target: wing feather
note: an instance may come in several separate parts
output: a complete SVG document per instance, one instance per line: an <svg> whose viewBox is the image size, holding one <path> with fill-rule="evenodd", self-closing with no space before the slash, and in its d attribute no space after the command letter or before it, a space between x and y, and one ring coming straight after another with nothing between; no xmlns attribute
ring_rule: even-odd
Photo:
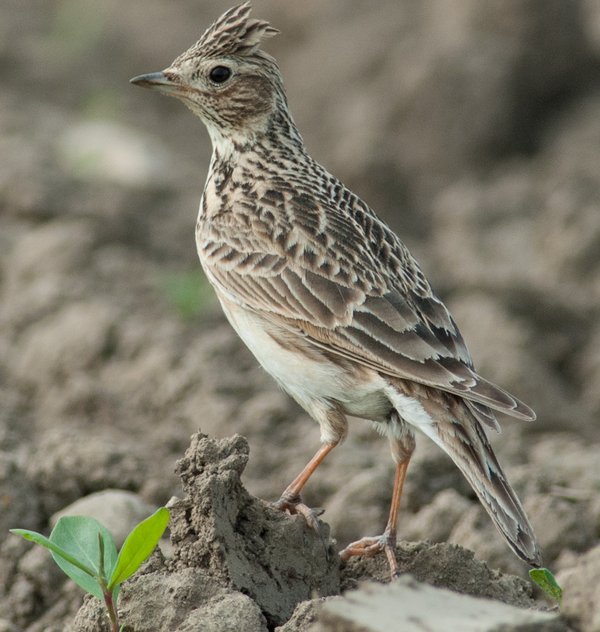
<svg viewBox="0 0 600 632"><path fill-rule="evenodd" d="M271 224L273 216L286 218L282 226L259 224L261 214L256 212L233 231L230 216L221 228L215 219L198 249L205 269L218 292L230 300L324 349L388 375L411 380L456 394L471 402L472 413L489 426L498 427L490 408L523 419L535 419L533 411L513 396L479 376L474 370L471 358L460 332L444 304L435 296L416 262L394 233L367 208L359 205L341 217L342 211L331 204L324 217L317 217L316 202L304 194L289 202L287 215L268 213Z"/></svg>

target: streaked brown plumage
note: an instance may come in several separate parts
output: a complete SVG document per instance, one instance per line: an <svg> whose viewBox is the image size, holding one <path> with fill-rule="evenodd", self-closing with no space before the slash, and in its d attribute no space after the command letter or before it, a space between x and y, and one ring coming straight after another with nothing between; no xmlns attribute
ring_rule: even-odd
<svg viewBox="0 0 600 632"><path fill-rule="evenodd" d="M419 266L399 239L362 200L309 156L289 112L280 72L273 58L258 48L263 39L278 32L267 23L250 18L249 2L229 10L206 31L198 42L162 72L137 77L131 81L181 99L205 123L213 143L213 154L196 227L196 240L200 259L231 324L268 372L296 399L321 426L322 447L275 505L282 509L303 514L312 525L317 518L300 500L301 488L324 458L347 434L347 414L373 420L388 437L397 467L390 516L384 535L355 542L342 552L342 557L386 551L393 574L397 568L394 555L398 505L407 468L414 446L413 428L420 429L449 454L465 476L508 543L521 558L535 566L542 562L533 531L485 436L483 425L499 430L494 410L528 421L536 418L532 410L513 396L478 375L458 328L443 303L435 296Z"/></svg>

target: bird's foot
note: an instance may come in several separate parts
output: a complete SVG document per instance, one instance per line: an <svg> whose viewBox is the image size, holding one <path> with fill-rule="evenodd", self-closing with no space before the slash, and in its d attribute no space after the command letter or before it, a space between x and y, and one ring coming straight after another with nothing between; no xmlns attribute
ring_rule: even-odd
<svg viewBox="0 0 600 632"><path fill-rule="evenodd" d="M339 554L341 559L346 562L350 557L359 556L372 557L382 552L385 553L390 567L391 577L393 579L397 578L400 574L395 552L396 546L396 537L395 533L386 531L381 536L365 537L348 545Z"/></svg>
<svg viewBox="0 0 600 632"><path fill-rule="evenodd" d="M320 525L319 516L325 511L322 509L312 509L303 503L300 496L289 497L284 493L279 500L271 504L272 507L279 510L287 513L291 515L302 515L304 518L308 526L320 535Z"/></svg>

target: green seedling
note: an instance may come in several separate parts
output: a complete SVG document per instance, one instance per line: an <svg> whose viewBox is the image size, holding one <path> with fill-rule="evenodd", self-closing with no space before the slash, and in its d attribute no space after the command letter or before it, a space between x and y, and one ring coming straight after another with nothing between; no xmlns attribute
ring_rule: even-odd
<svg viewBox="0 0 600 632"><path fill-rule="evenodd" d="M183 320L189 320L198 316L212 299L212 290L208 281L201 270L183 271L166 276L161 280L168 300L178 313Z"/></svg>
<svg viewBox="0 0 600 632"><path fill-rule="evenodd" d="M170 517L168 509L163 507L139 524L130 532L118 553L112 536L102 524L93 518L81 516L66 516L60 518L48 538L37 532L23 529L10 529L13 533L49 549L55 562L75 583L105 604L113 632L120 632L116 604L121 584L135 573L152 552L165 531Z"/></svg>
<svg viewBox="0 0 600 632"><path fill-rule="evenodd" d="M538 568L529 570L529 576L542 590L546 594L561 605L562 597L562 589L556 580L552 572L546 568Z"/></svg>

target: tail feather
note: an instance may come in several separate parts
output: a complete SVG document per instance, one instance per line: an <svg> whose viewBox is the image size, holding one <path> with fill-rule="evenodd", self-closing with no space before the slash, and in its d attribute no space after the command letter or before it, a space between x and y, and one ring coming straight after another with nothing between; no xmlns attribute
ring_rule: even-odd
<svg viewBox="0 0 600 632"><path fill-rule="evenodd" d="M501 428L497 420L493 410L483 404L465 399L464 403L479 422L499 433L501 432Z"/></svg>
<svg viewBox="0 0 600 632"><path fill-rule="evenodd" d="M483 424L495 429L499 428L491 407L444 391L404 380L390 380L390 387L386 392L398 414L406 422L418 428L447 453L465 476L494 523L509 545L517 555L532 566L539 566L543 563L533 530L522 506L499 464L485 433Z"/></svg>
<svg viewBox="0 0 600 632"><path fill-rule="evenodd" d="M441 420L437 425L437 437L431 436L453 460L470 484L484 507L509 545L518 556L529 564L538 567L542 565L541 554L532 528L521 504L500 466L482 427L463 404L463 409L469 418L464 420Z"/></svg>

